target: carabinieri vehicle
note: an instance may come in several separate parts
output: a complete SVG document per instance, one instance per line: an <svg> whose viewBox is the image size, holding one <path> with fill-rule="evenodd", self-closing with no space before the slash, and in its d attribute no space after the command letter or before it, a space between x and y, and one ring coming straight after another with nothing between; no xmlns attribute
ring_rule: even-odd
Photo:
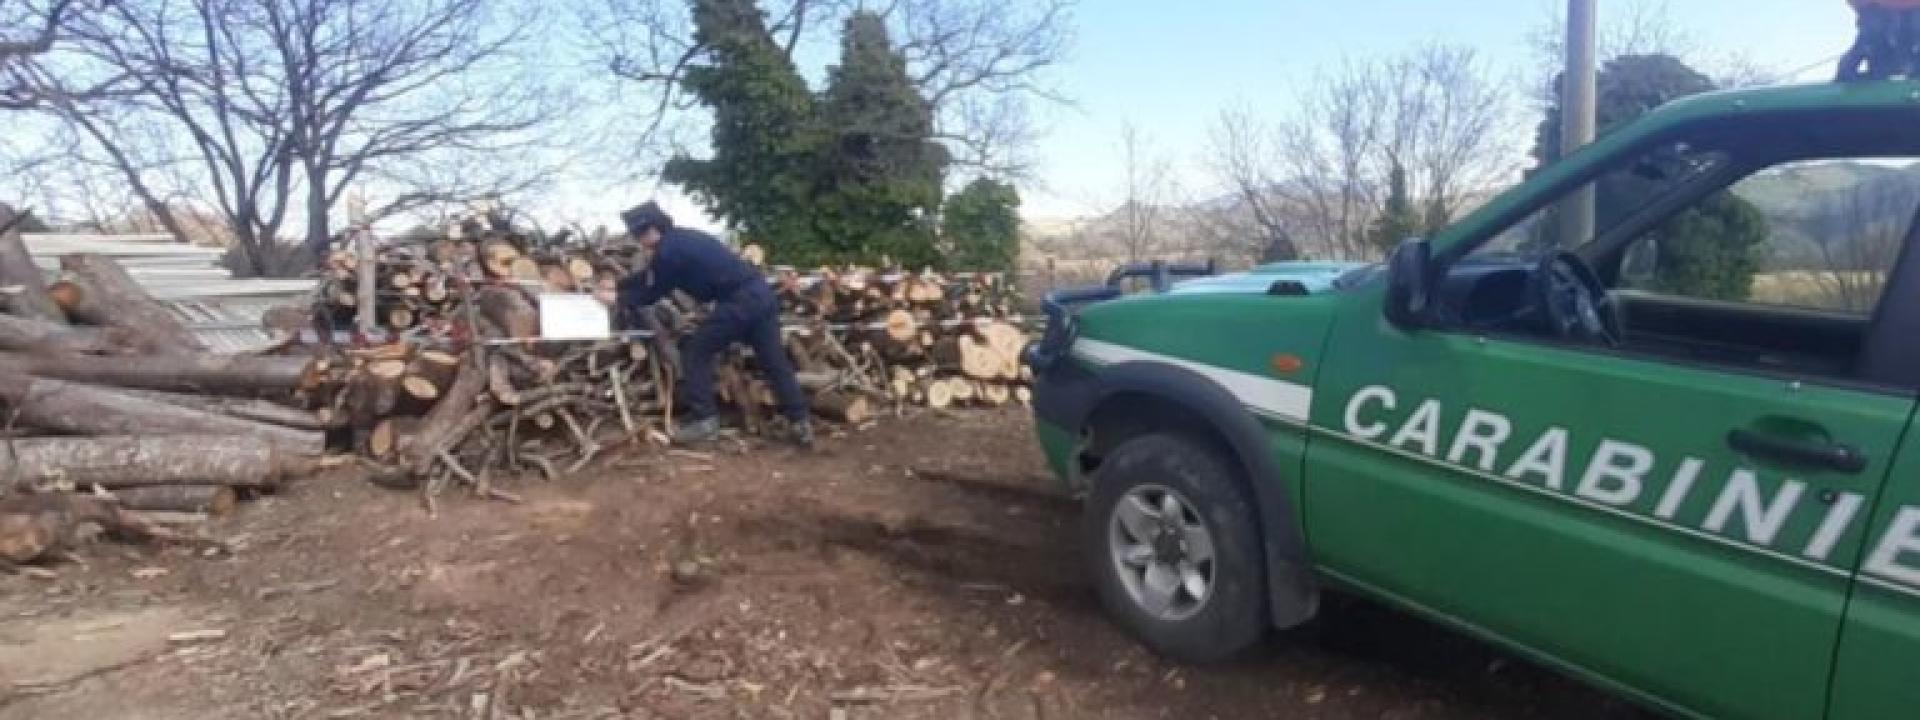
<svg viewBox="0 0 1920 720"><path fill-rule="evenodd" d="M1053 294L1049 335L1032 350L1038 435L1054 471L1084 499L1091 569L1113 617L1157 652L1200 662L1235 655L1269 630L1311 620L1323 593L1337 588L1397 604L1680 716L1854 720L1920 717L1920 436L1914 424L1920 345L1920 83L1891 81L1759 89L1700 96L1668 104L1544 170L1427 240L1409 240L1380 265L1289 273L1284 265L1191 287L1179 281L1208 270L1154 265L1121 270L1114 286ZM1117 283L1132 276L1159 291L1122 295Z"/></svg>

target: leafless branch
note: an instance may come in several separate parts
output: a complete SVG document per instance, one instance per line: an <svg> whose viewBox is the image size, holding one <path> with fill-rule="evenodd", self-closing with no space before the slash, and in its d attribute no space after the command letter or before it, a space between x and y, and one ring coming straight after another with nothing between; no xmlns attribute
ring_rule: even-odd
<svg viewBox="0 0 1920 720"><path fill-rule="evenodd" d="M167 218L171 200L151 182L155 167L141 160L151 143L182 140L192 156L173 168L189 164L245 257L262 258L267 247L284 242L283 227L303 220L309 245L317 245L329 238L333 211L348 187L372 178L392 178L425 161L453 163L524 146L553 115L554 103L519 71L515 52L527 39L525 21L502 15L516 6L501 0L177 0L168 2L119 2L64 23L70 41L61 69L80 81L109 82L119 91L109 97L72 95L53 105L55 113L90 139L158 217ZM472 178L497 178L505 189L520 182L508 172L475 172L461 176L460 187L403 187L395 193L405 197L471 195Z"/></svg>

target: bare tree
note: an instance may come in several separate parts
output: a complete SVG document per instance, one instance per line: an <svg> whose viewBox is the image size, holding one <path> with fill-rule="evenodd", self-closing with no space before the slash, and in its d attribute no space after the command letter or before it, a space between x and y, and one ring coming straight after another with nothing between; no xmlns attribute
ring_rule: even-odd
<svg viewBox="0 0 1920 720"><path fill-rule="evenodd" d="M1297 208L1299 229L1313 237L1335 257L1355 259L1369 256L1368 232L1386 187L1376 168L1391 143L1390 96L1386 91L1390 78L1383 78L1376 65L1350 63L1323 77L1318 88L1304 99L1296 116L1276 127L1276 143L1287 200Z"/></svg>
<svg viewBox="0 0 1920 720"><path fill-rule="evenodd" d="M1898 260L1916 201L1920 201L1920 182L1910 175L1890 172L1886 177L1869 178L1820 199L1808 216L1806 236L1814 247L1812 270L1806 273L1815 296L1799 299L1804 303L1835 310L1857 313L1872 312L1885 288L1887 276Z"/></svg>
<svg viewBox="0 0 1920 720"><path fill-rule="evenodd" d="M1392 121L1396 126L1390 160L1397 160L1413 174L1416 193L1423 199L1423 229L1429 233L1439 230L1489 188L1505 184L1517 167L1502 134L1512 128L1509 94L1471 48L1436 46L1425 47L1386 65L1388 93L1396 99Z"/></svg>
<svg viewBox="0 0 1920 720"><path fill-rule="evenodd" d="M6 28L21 28L24 32L10 32L0 37L0 62L46 53L52 48L60 24L66 13L76 5L75 0L53 0L43 5L20 2L9 2L0 4L0 19L6 20Z"/></svg>
<svg viewBox="0 0 1920 720"><path fill-rule="evenodd" d="M1156 158L1136 126L1128 122L1122 127L1120 146L1124 167L1124 196L1121 204L1114 214L1113 236L1127 262L1138 262L1154 252L1160 244L1170 190L1169 183L1170 168L1164 159Z"/></svg>
<svg viewBox="0 0 1920 720"><path fill-rule="evenodd" d="M83 133L124 176L150 212L173 232L181 231L168 190L153 181L152 167L186 164L196 167L194 193L211 196L254 272L266 271L265 255L295 213L304 222L308 243L318 245L330 236L330 214L349 186L371 182L405 183L410 166L448 162L520 146L549 115L549 104L511 68L526 25L500 13L512 6L499 0L124 0L66 24L74 49L62 69L73 75L115 78L121 93L102 101L61 97L52 110ZM455 194L489 192L524 181L534 167L472 161L456 186L406 187L384 211L397 212Z"/></svg>
<svg viewBox="0 0 1920 720"><path fill-rule="evenodd" d="M1214 175L1230 192L1232 204L1217 211L1201 213L1197 223L1213 237L1215 246L1233 253L1269 261L1297 260L1302 254L1294 238L1297 216L1288 209L1274 135L1247 110L1228 110L1223 113L1212 131L1209 161Z"/></svg>
<svg viewBox="0 0 1920 720"><path fill-rule="evenodd" d="M1063 60L1072 37L1072 14L1078 0L891 0L879 4L851 0L771 0L763 4L772 33L791 58L814 42L829 41L847 15L862 8L880 13L888 20L919 88L935 109L936 137L947 144L958 164L1005 176L1024 169L1023 145L1031 140L1026 104L1030 98L1059 99L1055 91L1040 82L1046 70ZM681 90L681 79L698 54L685 0L593 0L582 14L608 70L646 96L638 111L637 145L656 149L674 144L676 124L694 104Z"/></svg>
<svg viewBox="0 0 1920 720"><path fill-rule="evenodd" d="M1293 115L1266 124L1244 111L1225 111L1213 128L1210 164L1216 183L1226 188L1256 234L1245 241L1260 248L1262 259L1283 260L1304 256L1358 259L1376 256L1379 249L1371 240L1394 166L1405 168L1426 232L1438 230L1511 176L1518 156L1508 144L1512 121L1511 99L1490 68L1468 49L1434 45L1379 61L1349 61L1323 75L1301 98Z"/></svg>
<svg viewBox="0 0 1920 720"><path fill-rule="evenodd" d="M80 0L0 0L0 28L19 29L0 32L0 109L27 109L38 105L47 89L39 79L37 60L53 50L63 24L79 13L92 9L89 4Z"/></svg>

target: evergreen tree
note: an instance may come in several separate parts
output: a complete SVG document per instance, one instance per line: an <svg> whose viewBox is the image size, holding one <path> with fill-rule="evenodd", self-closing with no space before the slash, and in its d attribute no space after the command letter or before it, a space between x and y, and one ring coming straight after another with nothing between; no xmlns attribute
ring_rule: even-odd
<svg viewBox="0 0 1920 720"><path fill-rule="evenodd" d="M819 102L821 123L833 137L822 149L814 209L827 251L825 261L872 262L885 256L909 268L936 265L940 259L935 243L935 218L941 199L948 154L933 138L933 111L909 75L904 57L893 47L882 16L860 11L849 18L844 28L841 63L829 69L827 86Z"/></svg>
<svg viewBox="0 0 1920 720"><path fill-rule="evenodd" d="M1372 243L1384 253L1389 253L1403 241L1420 233L1423 225L1423 220L1415 207L1405 167L1396 159L1391 164L1389 175L1389 193L1380 215L1375 221L1370 233Z"/></svg>
<svg viewBox="0 0 1920 720"><path fill-rule="evenodd" d="M1649 233L1656 247L1652 290L1671 294L1733 300L1746 299L1759 264L1759 247L1770 234L1766 220L1757 208L1728 192L1720 192L1677 215ZM1599 73L1596 120L1601 133L1609 132L1672 100L1716 89L1711 80L1671 55L1632 55L1611 60ZM1596 192L1596 216L1602 219L1623 217L1632 208L1642 207L1661 184L1627 173L1616 173L1601 180ZM1560 107L1550 107L1539 129L1534 154L1543 166L1559 159L1561 146Z"/></svg>
<svg viewBox="0 0 1920 720"><path fill-rule="evenodd" d="M948 250L948 266L959 270L1013 272L1017 266L1019 250L1019 194L1013 185L984 177L975 180L947 200L942 219L942 235Z"/></svg>
<svg viewBox="0 0 1920 720"><path fill-rule="evenodd" d="M770 36L764 18L754 0L691 0L696 42L703 48L702 63L687 69L683 85L713 112L711 158L674 157L665 168L664 178L679 185L729 226L761 241L771 257L782 262L799 262L820 256L820 237L813 222L811 194L815 163L826 138L816 120L812 95L791 61Z"/></svg>

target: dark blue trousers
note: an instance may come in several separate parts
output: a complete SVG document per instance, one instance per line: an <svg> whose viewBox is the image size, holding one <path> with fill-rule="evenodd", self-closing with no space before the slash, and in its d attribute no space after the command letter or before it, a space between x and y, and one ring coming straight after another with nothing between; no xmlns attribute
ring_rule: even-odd
<svg viewBox="0 0 1920 720"><path fill-rule="evenodd" d="M797 422L808 417L808 403L783 346L780 329L778 302L770 288L758 282L716 303L709 317L687 340L683 349L684 398L692 420L715 416L714 368L717 357L735 342L744 343L751 347L773 390L782 415Z"/></svg>

